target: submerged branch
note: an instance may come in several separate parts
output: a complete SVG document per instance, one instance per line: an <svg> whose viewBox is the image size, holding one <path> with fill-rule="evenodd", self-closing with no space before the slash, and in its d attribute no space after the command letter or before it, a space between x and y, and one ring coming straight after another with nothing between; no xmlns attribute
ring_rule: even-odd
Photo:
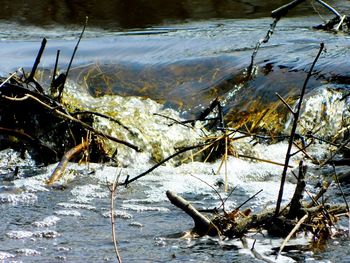
<svg viewBox="0 0 350 263"><path fill-rule="evenodd" d="M48 185L52 185L55 182L61 178L70 160L75 156L81 152L88 147L88 142L84 140L82 140L84 141L80 144L72 148L72 149L65 153L63 157L57 166L47 182Z"/></svg>
<svg viewBox="0 0 350 263"><path fill-rule="evenodd" d="M195 225L194 232L200 235L216 235L218 234L216 230L216 228L210 220L203 215L193 206L188 201L174 193L170 191L167 191L166 194L171 203L181 209L185 212L190 216L191 216L194 221Z"/></svg>

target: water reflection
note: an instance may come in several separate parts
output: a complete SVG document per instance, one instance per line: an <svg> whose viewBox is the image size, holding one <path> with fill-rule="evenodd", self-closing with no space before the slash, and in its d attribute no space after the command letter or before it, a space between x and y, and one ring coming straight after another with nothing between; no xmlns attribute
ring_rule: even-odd
<svg viewBox="0 0 350 263"><path fill-rule="evenodd" d="M139 28L154 25L159 25L189 20L199 20L215 18L250 18L266 17L270 15L271 10L291 1L289 0L267 0L263 1L257 0L240 0L236 1L228 0L174 0L170 1L158 0L149 1L139 0L116 0L61 1L51 1L47 0L41 1L24 1L15 0L11 1L0 1L2 11L0 14L0 20L14 21L26 24L32 24L42 26L56 24L62 24L66 25L73 24L79 25L85 20L85 16L90 16L90 25L106 28ZM304 15L314 12L312 6L306 1L289 15ZM343 1L327 1L337 3Z"/></svg>

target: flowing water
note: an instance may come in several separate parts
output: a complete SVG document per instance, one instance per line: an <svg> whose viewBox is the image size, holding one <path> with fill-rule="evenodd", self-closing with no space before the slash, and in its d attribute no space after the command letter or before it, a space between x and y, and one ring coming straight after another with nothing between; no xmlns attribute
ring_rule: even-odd
<svg viewBox="0 0 350 263"><path fill-rule="evenodd" d="M13 1L6 5L0 21L0 73L4 76L20 67L30 70L43 37L49 39L40 66L44 73L43 83L54 64L57 49L61 50L59 66L61 71L65 71L81 29L79 25L87 13L90 17L90 23L80 44L63 98L78 107L107 114L121 120L131 131L100 118L95 118L95 127L119 138L133 142L145 151L138 153L124 147L118 147L117 163L105 164L71 164L62 180L51 189L44 184L56 166L38 167L29 155L22 156L11 150L0 151L0 260L7 262L86 262L115 261L109 214L109 185L120 172L122 181L128 176L132 178L174 152L174 147L197 144L203 136L203 128L198 124L192 128L176 125L168 126L170 120L155 114L161 114L178 120L198 114L217 96L222 100L227 117L255 113L277 101L274 93L292 97L297 95L321 42L325 43L328 52L322 54L309 84L299 132L314 131L319 137L332 138L342 128L350 125L350 98L340 100L348 91L350 62L349 35L313 30L312 26L322 22L309 5L299 7L289 17L280 21L269 43L263 45L256 58L257 72L252 81L241 83L256 42L265 35L271 22L269 11L287 1L225 1L200 3L196 1L174 1L170 4L154 1L148 5L139 1L89 1L90 7L60 2L35 4ZM234 208L263 188L262 193L246 205L256 212L276 203L282 166L230 157L227 163L229 192L224 192L225 168L219 170L221 160L207 164L195 160L179 165L180 158L171 162L125 188L118 188L115 214L120 252L125 262L260 262L249 252L254 240L257 251L274 262L273 248L279 247L283 240L260 234L248 237L248 248L244 248L241 241L206 237L197 239L180 237L193 226L192 219L167 201L165 191L171 190L187 198L198 208L209 209L220 206L221 202L216 193L196 176L211 185L225 198L235 186L236 188L225 204L227 211ZM343 239L331 240L324 251L303 251L302 247L310 242L306 236L290 242L298 248L283 254L277 259L282 262L304 261L311 262L349 262L349 240ZM287 146L284 140L271 145L244 139L233 142L238 153L283 163ZM308 189L313 193L322 173L327 173L310 164ZM308 149L310 155L319 159L325 158L329 148L324 144L316 144ZM288 132L289 117L276 114L274 128L278 123L280 132ZM283 201L288 201L294 191L295 181L289 175ZM344 1L332 1L343 11L350 6ZM115 153L116 145L105 142L106 152ZM13 180L9 174L15 166L19 167L19 176ZM292 165L296 168L302 155L298 154L292 158ZM335 186L329 194L342 201ZM340 175L348 173L348 167L337 168ZM346 196L350 192L344 184Z"/></svg>

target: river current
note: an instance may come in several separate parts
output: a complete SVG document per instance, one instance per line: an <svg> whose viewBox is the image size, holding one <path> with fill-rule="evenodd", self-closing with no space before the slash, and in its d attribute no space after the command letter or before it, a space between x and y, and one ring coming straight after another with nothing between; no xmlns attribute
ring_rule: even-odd
<svg viewBox="0 0 350 263"><path fill-rule="evenodd" d="M56 165L40 166L26 153L22 156L10 149L0 151L0 260L7 262L115 262L109 214L109 186L120 172L122 181L128 176L132 178L173 153L175 147L198 143L201 139L205 128L199 122L195 127L169 126L169 120L160 115L179 120L192 117L208 106L213 99L220 97L226 116L252 114L260 108L249 108L253 100L263 108L276 102L275 91L284 96L296 97L321 43L325 43L327 52L323 53L308 86L299 132L314 131L322 138L338 137L338 131L350 125L350 99L340 100L349 90L350 56L349 35L313 30L313 26L323 22L317 15L288 17L280 21L270 41L261 48L256 59L257 71L254 79L247 84L238 81L247 68L256 43L265 35L272 21L256 0L249 6L244 0L236 3L246 7L245 16L256 11L256 15L247 20L236 14L234 18L223 15L213 18L210 7L197 19L196 1L189 3L184 10L195 10L188 21L181 15L171 17L170 21L155 15L153 20L125 25L126 18L121 15L119 20L101 26L102 20L95 21L87 28L78 50L63 98L78 107L110 115L123 121L134 133L129 133L117 125L96 116L95 128L136 144L145 149L141 154L125 147L118 148L117 163L99 164L70 164L63 178L52 189L45 184ZM184 232L193 227L192 219L168 202L165 192L171 190L188 199L199 209L211 209L221 204L217 194L207 184L213 186L223 198L229 197L225 205L227 210L233 209L262 189L260 194L243 207L257 212L276 204L282 166L229 156L225 170L219 160L209 163L192 160L182 163L178 159L161 166L148 175L125 188L118 187L115 212L118 244L122 258L128 262L260 262L250 251L255 239L255 249L266 258L275 261L274 251L281 245L284 239L273 238L264 233L247 236L248 247L244 247L240 240L223 240L218 237L182 238ZM59 66L62 72L66 68L81 29L78 21L63 23L57 15L54 23L45 20L44 26L23 15L24 21L7 18L0 21L0 72L3 77L21 67L30 71L43 37L49 39L40 66L43 73L42 83L46 83L54 64L57 49L61 50ZM302 250L311 240L302 236L288 243L296 247L278 257L278 262L349 262L349 240L345 238L330 240L323 251ZM285 140L270 145L247 138L234 142L234 148L239 153L283 164L287 147ZM322 180L321 175L329 173L327 169L321 170L309 162L308 189L311 193L319 191L314 186ZM330 153L327 144L317 143L308 149L308 154L317 159L323 159ZM290 116L277 115L274 124L279 123L278 132L288 133L290 126ZM296 182L289 173L283 200L287 202L293 193ZM342 201L337 187L332 185L329 194L335 201ZM18 177L10 181L5 176L16 167L20 168ZM292 158L291 165L296 169L303 154L299 153ZM106 151L115 152L116 145L106 143ZM348 173L348 168L338 167L340 175ZM216 14L228 7L223 4L216 9ZM344 183L345 196L349 195L348 185ZM348 222L341 222L340 226L345 229ZM342 9L348 6L339 0ZM225 180L229 191L224 191Z"/></svg>

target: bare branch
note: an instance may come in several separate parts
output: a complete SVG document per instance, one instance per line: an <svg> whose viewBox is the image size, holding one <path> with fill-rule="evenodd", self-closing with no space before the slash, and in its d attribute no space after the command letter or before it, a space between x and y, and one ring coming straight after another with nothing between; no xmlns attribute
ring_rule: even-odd
<svg viewBox="0 0 350 263"><path fill-rule="evenodd" d="M289 162L291 157L291 151L293 144L296 131L301 110L301 108L304 96L306 91L306 87L310 78L312 74L313 69L324 48L324 43L321 43L320 46L318 53L315 59L314 60L303 85L296 112L295 112L293 124L291 132L291 135L289 139L288 147L285 160L285 165L282 174L280 188L277 201L275 213L275 217L277 217L279 213L283 195L284 186L286 178L288 167Z"/></svg>

